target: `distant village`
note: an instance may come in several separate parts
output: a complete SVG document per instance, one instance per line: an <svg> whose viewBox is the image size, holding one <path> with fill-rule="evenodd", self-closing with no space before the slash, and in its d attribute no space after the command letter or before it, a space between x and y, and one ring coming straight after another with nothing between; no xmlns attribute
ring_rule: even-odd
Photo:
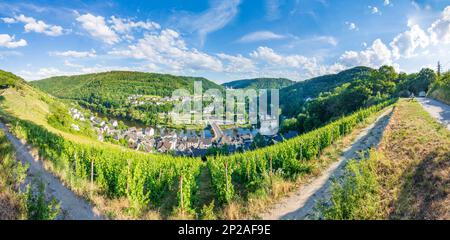
<svg viewBox="0 0 450 240"><path fill-rule="evenodd" d="M205 155L208 149L214 146L219 148L227 144L229 152L234 152L240 149L245 150L250 148L253 141L253 135L249 133L235 136L229 136L222 134L219 136L213 136L208 138L204 136L185 136L177 134L176 130L160 130L150 127L145 128L131 127L119 128L119 122L113 119L109 120L99 118L92 115L88 117L76 108L70 108L69 112L73 119L84 122L88 121L95 131L100 141L105 141L108 137L120 142L125 142L128 147L137 150L147 152L172 153L177 155L190 156L201 156ZM80 131L80 127L76 124L72 124L71 128L76 131ZM134 101L134 98L129 99ZM168 98L168 101L173 100Z"/></svg>
<svg viewBox="0 0 450 240"><path fill-rule="evenodd" d="M150 103L158 105L162 105L168 103L172 103L178 101L182 101L188 99L190 99L190 97L167 97L151 96L136 94L127 97L127 100L130 105L138 106Z"/></svg>

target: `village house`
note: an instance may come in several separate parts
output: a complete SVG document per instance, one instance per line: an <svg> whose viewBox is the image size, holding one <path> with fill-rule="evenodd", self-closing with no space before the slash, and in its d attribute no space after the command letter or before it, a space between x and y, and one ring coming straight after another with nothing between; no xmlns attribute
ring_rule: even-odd
<svg viewBox="0 0 450 240"><path fill-rule="evenodd" d="M187 147L186 141L181 141L178 143L177 150L181 152L182 152L186 151Z"/></svg>
<svg viewBox="0 0 450 240"><path fill-rule="evenodd" d="M199 144L199 140L197 138L191 137L192 138L188 138L186 141L186 144L187 148L198 148Z"/></svg>
<svg viewBox="0 0 450 240"><path fill-rule="evenodd" d="M163 140L158 143L158 151L162 153L164 153L170 150L172 150L172 143L170 141L166 140Z"/></svg>
<svg viewBox="0 0 450 240"><path fill-rule="evenodd" d="M210 148L212 145L212 140L208 138L209 139L205 138L202 138L200 141L200 143L199 148L206 149Z"/></svg>
<svg viewBox="0 0 450 240"><path fill-rule="evenodd" d="M138 150L144 151L147 152L152 152L154 148L155 144L155 140L153 139L148 139L146 140L145 140L139 143Z"/></svg>
<svg viewBox="0 0 450 240"><path fill-rule="evenodd" d="M251 143L253 140L253 136L250 134L246 134L241 137L243 142L246 143Z"/></svg>
<svg viewBox="0 0 450 240"><path fill-rule="evenodd" d="M144 130L144 134L147 136L154 136L155 132L153 128L149 127L151 128L147 128Z"/></svg>

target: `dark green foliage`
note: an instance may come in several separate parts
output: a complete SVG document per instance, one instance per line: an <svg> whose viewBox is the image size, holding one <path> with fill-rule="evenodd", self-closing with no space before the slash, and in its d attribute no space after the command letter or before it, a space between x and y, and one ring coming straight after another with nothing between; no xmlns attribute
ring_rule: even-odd
<svg viewBox="0 0 450 240"><path fill-rule="evenodd" d="M398 94L404 97L410 97L405 95L407 93L413 93L416 97L421 91L428 92L430 85L436 82L437 77L434 71L428 68L424 68L418 73L411 74L409 75L405 74L401 74L399 77L397 90Z"/></svg>
<svg viewBox="0 0 450 240"><path fill-rule="evenodd" d="M360 79L363 80L369 77L374 70L367 67L356 67L351 69L343 71L337 74L326 75L299 82L293 85L280 90L280 103L282 110L282 114L290 117L295 116L302 111L305 101L309 98L316 98L321 92L328 92L341 85L347 83Z"/></svg>
<svg viewBox="0 0 450 240"><path fill-rule="evenodd" d="M280 89L294 84L295 82L291 80L283 78L257 78L255 79L250 79L238 80L222 84L222 86L229 88L238 89L257 89L255 90L262 89Z"/></svg>
<svg viewBox="0 0 450 240"><path fill-rule="evenodd" d="M211 147L206 150L206 155L208 156L225 155L229 154L229 146L226 144L225 144L221 146L213 146Z"/></svg>
<svg viewBox="0 0 450 240"><path fill-rule="evenodd" d="M58 201L54 197L49 200L46 197L45 191L45 187L44 183L40 182L33 182L33 185L28 185L25 194L27 214L27 219L32 220L54 220L58 215L60 211L60 205Z"/></svg>
<svg viewBox="0 0 450 240"><path fill-rule="evenodd" d="M430 96L445 103L450 104L450 71L446 73L442 74L440 78L432 84L430 88L429 95Z"/></svg>
<svg viewBox="0 0 450 240"><path fill-rule="evenodd" d="M368 159L364 159L359 161L352 160L346 165L344 174L342 177L341 181L335 181L332 186L330 204L323 204L318 206L322 218L329 220L353 220L376 219L380 217L380 207L381 201L380 184L377 178L377 158L372 156Z"/></svg>
<svg viewBox="0 0 450 240"><path fill-rule="evenodd" d="M392 97L397 89L395 84L399 81L398 76L393 67L383 66L377 70L372 70L370 74L363 80L357 79L333 89L333 91L322 93L316 98L306 102L301 113L297 115L296 120L288 120L283 123L282 131L292 130L296 130L302 133L315 129L329 122L356 111L362 108L366 108L384 101Z"/></svg>

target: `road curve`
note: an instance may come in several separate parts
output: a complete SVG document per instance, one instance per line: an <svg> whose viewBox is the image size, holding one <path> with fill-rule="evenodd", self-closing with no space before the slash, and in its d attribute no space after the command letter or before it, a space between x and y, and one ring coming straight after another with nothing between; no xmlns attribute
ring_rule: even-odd
<svg viewBox="0 0 450 240"><path fill-rule="evenodd" d="M61 202L62 215L57 218L68 220L101 220L102 218L100 214L94 211L90 204L63 185L53 174L44 169L42 162L34 158L27 147L18 139L10 133L7 127L2 123L0 123L0 127L5 133L8 139L12 144L16 152L16 158L23 163L28 163L29 165L27 175L28 181L34 177L39 177L46 186L46 194L53 196Z"/></svg>
<svg viewBox="0 0 450 240"><path fill-rule="evenodd" d="M450 129L450 106L436 100L428 98L417 98L417 100L429 114L439 122L445 126L446 126L449 131Z"/></svg>

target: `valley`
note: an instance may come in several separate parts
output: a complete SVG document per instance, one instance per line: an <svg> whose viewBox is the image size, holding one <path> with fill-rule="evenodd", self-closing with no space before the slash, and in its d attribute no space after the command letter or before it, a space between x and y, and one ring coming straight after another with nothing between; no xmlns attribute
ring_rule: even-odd
<svg viewBox="0 0 450 240"><path fill-rule="evenodd" d="M419 73L410 75L398 74L392 67L384 66L378 69L360 68L350 69L338 74L287 85L279 89L282 103L292 96L293 89L315 89L321 93L303 96L296 116L290 114L294 104L281 105L280 132L266 137L259 132L262 124L250 125L231 124L209 115L203 123L193 128L188 125L174 125L168 117L176 103L184 101L150 90L144 93L138 88L130 87L145 82L145 88L152 89L159 85L152 85L152 77L173 76L117 72L80 76L55 78L29 83L7 72L0 72L14 81L1 90L1 118L3 130L15 147L18 157L32 163L29 173L36 176L38 170L50 189L47 194L60 201L61 210L58 219L269 219L288 219L321 218L329 214L316 209L321 201L334 197L334 180L345 177L348 165L358 158L359 154L383 144L384 128L391 123L391 114L407 107L412 98L400 97L438 89L435 85L445 80L438 79L431 70L425 69ZM144 105L167 106L166 110L155 110L155 115L164 114L156 122L139 121L138 115L117 115L118 111L144 111ZM81 90L79 94L58 90L59 84L68 84L72 81L78 84L73 88ZM121 81L125 81L131 90L111 92L111 85L124 86ZM107 95L110 100L98 102L96 106L87 104L93 99L102 99ZM274 86L272 83L245 86L260 91L260 86ZM445 108L430 113L448 117ZM94 83L103 90L89 92ZM207 86L220 86L211 82ZM79 207L85 210L72 210ZM426 104L420 97L419 102ZM429 83L418 87L423 82Z"/></svg>
<svg viewBox="0 0 450 240"><path fill-rule="evenodd" d="M316 236L343 232L345 237L386 238L393 229L402 236L422 234L426 238L445 236L450 215L450 53L450 1L438 0L264 0L260 1L242 0L86 0L66 1L44 0L0 0L0 224L7 236L33 234L48 237L100 237L130 238L134 235L171 239L250 239L254 240L303 238L310 233ZM356 229L367 234L354 234Z"/></svg>

